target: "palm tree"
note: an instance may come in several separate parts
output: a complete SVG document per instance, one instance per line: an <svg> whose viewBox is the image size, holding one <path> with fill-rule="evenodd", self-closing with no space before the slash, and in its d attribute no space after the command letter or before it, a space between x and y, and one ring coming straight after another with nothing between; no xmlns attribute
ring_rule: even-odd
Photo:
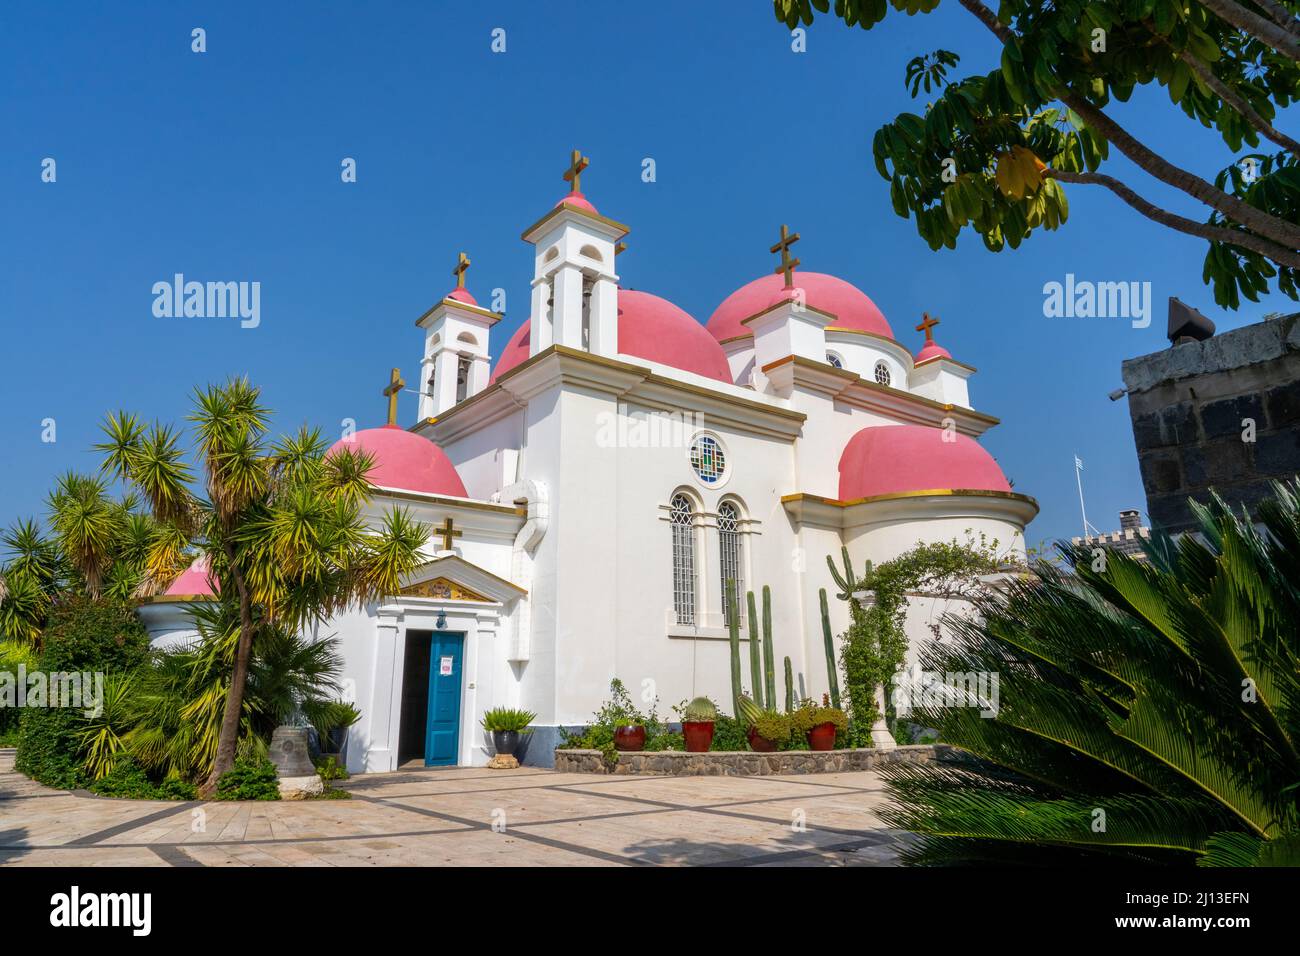
<svg viewBox="0 0 1300 956"><path fill-rule="evenodd" d="M366 476L374 462L368 454L346 449L328 456L319 430L305 428L274 443L266 439L269 411L260 404L260 392L244 378L194 391L194 423L205 494L195 494L190 487L194 477L174 428L157 424L147 427L127 412L109 416L103 427L108 440L97 447L105 453L105 470L138 490L150 507L154 520L166 530L160 541L186 541L207 560L221 599L237 609L238 630L213 761L202 792L209 795L235 760L254 639L261 628L281 628L292 632L347 607L363 604L398 591L403 576L416 568L428 533L402 509L389 510L376 530L366 528L360 512L371 491ZM150 571L162 571L161 549L150 551Z"/></svg>
<svg viewBox="0 0 1300 956"><path fill-rule="evenodd" d="M1300 752L1300 483L1275 485L1275 496L1257 509L1262 530L1214 497L1208 507L1194 504L1200 534L1153 538L1145 562L1118 553L1068 549L1073 574L1043 566L1038 579L1012 585L1007 596L978 599L979 619L950 620L956 644L932 646L922 666L932 673L998 675L998 701L985 698L973 706L946 706L938 699L912 703L915 719L936 728L966 756L956 764L891 768L886 774L895 805L883 814L891 824L922 834L906 858L917 863L1001 862L1047 863L1124 861L1213 865L1295 865L1300 863Z"/></svg>

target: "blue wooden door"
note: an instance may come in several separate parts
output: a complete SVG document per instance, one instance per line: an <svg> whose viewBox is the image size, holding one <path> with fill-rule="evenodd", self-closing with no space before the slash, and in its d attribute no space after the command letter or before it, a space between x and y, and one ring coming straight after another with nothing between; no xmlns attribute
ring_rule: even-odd
<svg viewBox="0 0 1300 956"><path fill-rule="evenodd" d="M463 635L434 631L430 647L430 667L425 756L425 766L453 765L457 764L458 750L460 704L462 677Z"/></svg>

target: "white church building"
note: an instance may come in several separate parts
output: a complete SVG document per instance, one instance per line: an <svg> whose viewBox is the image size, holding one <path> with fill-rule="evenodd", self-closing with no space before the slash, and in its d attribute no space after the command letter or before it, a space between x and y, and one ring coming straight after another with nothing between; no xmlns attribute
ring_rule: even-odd
<svg viewBox="0 0 1300 956"><path fill-rule="evenodd" d="M785 226L775 247L782 264L724 297L705 325L662 297L622 287L615 263L628 227L600 213L578 187L586 160L576 153L566 179L573 189L521 235L535 249L530 317L491 358L490 337L503 316L479 305L465 284L468 261L462 254L455 287L415 321L423 336L414 424L401 428L393 410L402 383L394 370L388 425L360 431L348 439L375 457L373 516L400 505L431 527L427 560L398 595L331 620L315 632L337 637L346 696L363 715L347 736L347 765L352 772L392 770L402 765L482 765L493 755L479 720L492 706L518 707L538 714L524 762L549 766L560 729L587 723L618 676L639 701L659 696L661 717L679 702L703 694L731 709L726 581L745 591L771 586L775 659L791 658L798 696L819 696L829 687L817 590L828 589L835 634L849 625L824 559L847 546L855 567L890 559L924 541L960 541L983 534L1012 558L1024 555L1024 528L1039 510L1033 498L1015 492L978 438L998 420L974 408L967 388L974 371L933 340L934 319L924 318L919 352L900 341L872 299L844 279L798 269ZM140 611L157 643L193 638L185 606L213 593L202 569L192 568ZM944 602L922 597L912 603L908 627L913 643L925 639Z"/></svg>

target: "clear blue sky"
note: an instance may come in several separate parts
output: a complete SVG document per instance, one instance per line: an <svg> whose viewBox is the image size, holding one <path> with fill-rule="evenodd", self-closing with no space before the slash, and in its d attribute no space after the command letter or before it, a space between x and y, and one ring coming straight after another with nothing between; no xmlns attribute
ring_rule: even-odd
<svg viewBox="0 0 1300 956"><path fill-rule="evenodd" d="M383 422L382 388L392 365L414 373L422 340L412 321L449 288L456 252L471 254L470 288L482 298L497 285L508 290L508 314L493 338L494 356L527 313L531 254L518 235L560 197L569 149L579 145L593 161L583 187L603 212L631 225L630 250L619 262L625 284L666 296L703 322L730 291L773 267L767 249L782 221L800 232L804 266L850 279L876 300L901 340L918 348L921 311L940 315L939 340L975 367L973 404L1004 421L982 439L1019 490L1038 497L1044 511L1028 532L1031 542L1079 533L1072 455L1082 455L1090 519L1109 530L1123 507L1145 507L1125 402L1109 402L1122 359L1163 348L1165 297L1178 294L1227 329L1294 306L1279 296L1231 315L1218 312L1200 279L1204 245L1150 224L1098 188L1071 187L1067 227L995 256L966 235L955 252L930 253L911 223L895 216L869 157L872 132L902 110L921 110L902 86L907 59L942 45L963 55L960 73L990 70L998 52L992 38L951 0L930 17L891 16L869 34L824 18L809 30L808 53L795 54L766 2L651 4L491 3L296 4L7 4L0 16L0 304L5 360L0 382L0 523L43 511L44 496L57 473L98 466L90 449L105 411L121 407L181 423L191 387L243 372L261 385L282 429L308 420L333 433L347 416L366 426ZM1071 272L1084 279L1151 281L1156 305L1151 327L1137 331L1122 319L1045 319L1042 286ZM150 288L180 272L193 279L260 281L261 327L242 330L234 319L155 319ZM1227 153L1155 91L1114 112L1173 159L1211 179ZM1203 212L1119 161L1110 166L1156 200L1199 219ZM342 158L357 159L358 183L340 183ZM206 28L208 53L191 53L191 28ZM42 158L57 159L57 184L40 182ZM506 29L507 53L492 54L490 31ZM641 182L642 158L656 159L657 183ZM41 443L44 418L57 420L57 443ZM414 395L404 395L401 421L414 419Z"/></svg>

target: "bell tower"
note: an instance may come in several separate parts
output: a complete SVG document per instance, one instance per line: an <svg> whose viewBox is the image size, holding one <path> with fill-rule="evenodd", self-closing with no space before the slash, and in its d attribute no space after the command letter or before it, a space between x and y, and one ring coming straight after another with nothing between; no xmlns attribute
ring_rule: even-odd
<svg viewBox="0 0 1300 956"><path fill-rule="evenodd" d="M426 332L419 386L419 416L421 420L439 416L452 407L486 388L490 374L488 343L490 330L503 316L480 307L465 285L465 274L472 261L462 251L453 272L457 283L454 289L415 322Z"/></svg>
<svg viewBox="0 0 1300 956"><path fill-rule="evenodd" d="M610 357L618 355L617 276L614 271L616 245L629 231L625 225L601 215L580 190L580 176L590 162L576 149L563 178L572 188L549 213L523 233L523 240L535 246L535 274L532 283L531 308L530 357L555 344Z"/></svg>

